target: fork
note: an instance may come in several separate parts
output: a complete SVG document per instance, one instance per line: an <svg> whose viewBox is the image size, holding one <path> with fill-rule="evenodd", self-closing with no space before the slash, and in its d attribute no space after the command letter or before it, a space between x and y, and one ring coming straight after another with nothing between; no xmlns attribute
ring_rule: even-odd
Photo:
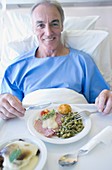
<svg viewBox="0 0 112 170"><path fill-rule="evenodd" d="M87 110L82 110L84 111L77 112L76 116L77 114L77 120L82 119L82 118L85 119L89 118L90 115L95 113L99 111L98 110L94 111L91 112Z"/></svg>

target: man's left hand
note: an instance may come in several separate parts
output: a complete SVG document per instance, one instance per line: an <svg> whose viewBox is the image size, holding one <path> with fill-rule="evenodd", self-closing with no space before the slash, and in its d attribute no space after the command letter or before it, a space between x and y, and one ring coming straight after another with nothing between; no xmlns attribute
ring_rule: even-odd
<svg viewBox="0 0 112 170"><path fill-rule="evenodd" d="M112 91L108 90L103 90L96 99L95 101L95 105L97 106L99 112L104 112L102 113L107 114L111 112L112 112Z"/></svg>

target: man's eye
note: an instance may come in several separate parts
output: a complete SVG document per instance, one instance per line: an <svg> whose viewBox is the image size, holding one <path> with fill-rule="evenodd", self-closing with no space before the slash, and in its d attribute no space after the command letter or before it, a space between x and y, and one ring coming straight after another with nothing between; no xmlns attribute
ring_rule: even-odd
<svg viewBox="0 0 112 170"><path fill-rule="evenodd" d="M59 23L55 22L51 24L51 25L55 27L59 26Z"/></svg>
<svg viewBox="0 0 112 170"><path fill-rule="evenodd" d="M36 27L39 28L44 28L46 26L43 24L37 24Z"/></svg>

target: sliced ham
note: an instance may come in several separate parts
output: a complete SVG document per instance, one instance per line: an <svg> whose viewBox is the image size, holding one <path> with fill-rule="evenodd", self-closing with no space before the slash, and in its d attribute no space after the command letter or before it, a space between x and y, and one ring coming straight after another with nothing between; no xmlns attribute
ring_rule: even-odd
<svg viewBox="0 0 112 170"><path fill-rule="evenodd" d="M59 113L56 113L56 121L59 126L62 124L61 119L61 118L63 115Z"/></svg>
<svg viewBox="0 0 112 170"><path fill-rule="evenodd" d="M40 120L36 120L34 124L35 129L40 133L47 137L49 137L53 136L55 132L51 129L45 128L42 127L42 121Z"/></svg>
<svg viewBox="0 0 112 170"><path fill-rule="evenodd" d="M34 124L34 128L40 133L47 137L53 137L51 136L55 135L55 130L54 129L44 128L42 126L42 120L40 119L36 120L35 120ZM61 123L61 119L62 115L58 113L56 113L56 119L55 120L59 126L60 126L62 122Z"/></svg>

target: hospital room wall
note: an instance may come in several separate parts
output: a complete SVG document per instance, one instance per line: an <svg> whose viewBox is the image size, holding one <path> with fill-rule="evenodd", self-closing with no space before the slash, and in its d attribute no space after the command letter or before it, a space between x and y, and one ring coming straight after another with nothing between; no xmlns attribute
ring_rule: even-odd
<svg viewBox="0 0 112 170"><path fill-rule="evenodd" d="M68 16L85 16L96 15L100 16L99 20L96 23L96 29L106 30L109 31L110 35L110 41L111 55L112 57L112 6L97 6L99 7L93 6L95 7L64 7L65 15Z"/></svg>

